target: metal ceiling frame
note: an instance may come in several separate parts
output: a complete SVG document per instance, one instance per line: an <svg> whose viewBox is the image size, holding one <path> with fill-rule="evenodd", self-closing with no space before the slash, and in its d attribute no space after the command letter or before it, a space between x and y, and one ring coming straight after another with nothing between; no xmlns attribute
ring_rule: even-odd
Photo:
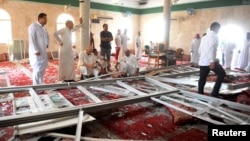
<svg viewBox="0 0 250 141"><path fill-rule="evenodd" d="M170 86L169 85L164 91L156 92L149 94L141 94L143 93L124 83L124 82L134 80L143 80L148 81L143 77L136 77L132 78L124 78L101 81L103 80L87 82L79 82L64 84L43 85L37 86L12 87L4 88L0 90L0 94L4 94L25 91L27 91L33 95L37 95L36 90L41 90L62 89L66 89L74 87L80 88L81 91L84 90L83 92L89 94L88 96L93 99L96 103L86 104L86 105L64 108L60 109L42 110L46 108L41 107L40 112L27 114L23 115L17 115L2 117L0 117L0 127L16 125L33 122L57 118L70 116L77 115L81 108L85 113L90 113L103 110L110 109L134 103L150 100L150 97L158 97L162 95L170 93L180 91ZM97 97L96 99L91 92L88 92L85 87L89 86L93 86L107 84L113 84L111 83L120 85L128 90L132 92L136 95L118 99L114 100L103 101L99 101ZM40 98L38 101L36 96L35 98L35 102L40 103ZM166 86L168 85L164 84L160 86ZM154 84L158 86L160 84Z"/></svg>
<svg viewBox="0 0 250 141"><path fill-rule="evenodd" d="M158 76L145 76L121 78L114 79L96 80L84 82L71 82L59 84L42 85L32 86L8 87L0 89L0 95L8 94L12 94L16 92L28 92L38 107L39 112L34 113L0 117L0 127L13 126L29 123L32 124L36 124L36 122L44 122L42 121L57 119L63 117L78 116L77 129L75 140L80 140L81 125L83 120L83 112L88 114L113 108L135 103L152 100L200 119L215 124L250 124L250 106L208 96L198 94L178 89L162 82L164 82L187 85L189 83L185 81L181 81L172 78L175 77L186 76L199 73L199 69L188 67L184 65L172 66L153 70L157 72ZM85 95L94 102L89 104L58 109L47 110L38 96L37 91L46 90L52 93L59 89L68 89L71 91L72 88L76 88L85 94ZM118 94L122 91L121 95L126 97L113 100L102 101L93 93L88 90L88 88L104 92L109 92ZM146 82L153 85L153 87L159 87L159 89L147 89L147 86L135 85L129 85L129 82L137 80ZM242 88L250 85L247 83L245 84L231 84L226 88L233 89ZM196 112L191 112L183 108L173 105L173 102L196 109ZM224 122L211 118L214 116L221 118ZM111 86L114 84L121 87ZM195 85L193 82L191 85Z"/></svg>

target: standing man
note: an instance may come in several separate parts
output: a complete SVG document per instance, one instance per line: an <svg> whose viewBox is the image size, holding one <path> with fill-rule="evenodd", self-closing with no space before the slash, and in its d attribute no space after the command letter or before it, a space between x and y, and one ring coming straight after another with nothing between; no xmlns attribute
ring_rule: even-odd
<svg viewBox="0 0 250 141"><path fill-rule="evenodd" d="M232 60L233 56L233 51L236 47L236 44L231 40L226 40L223 45L223 51L222 49L224 56L224 67L227 69L231 69Z"/></svg>
<svg viewBox="0 0 250 141"><path fill-rule="evenodd" d="M34 85L38 85L43 83L43 78L45 71L46 68L48 64L48 59L46 49L48 47L49 43L49 36L47 31L44 26L47 22L47 15L44 13L40 13L38 16L38 21L34 23L31 24L28 29L29 39L29 56L30 64L33 70L32 78L33 84Z"/></svg>
<svg viewBox="0 0 250 141"><path fill-rule="evenodd" d="M90 30L90 45L94 50L95 48L95 44L93 34Z"/></svg>
<svg viewBox="0 0 250 141"><path fill-rule="evenodd" d="M110 63L111 49L111 45L110 43L113 39L112 33L108 31L108 24L103 24L103 31L100 32L101 44L100 43L101 51L101 56L103 56L106 60L107 58L108 64L107 70L110 71L111 71L110 68Z"/></svg>
<svg viewBox="0 0 250 141"><path fill-rule="evenodd" d="M119 28L115 37L116 50L115 59L118 60L118 56L120 51L121 45L121 31Z"/></svg>
<svg viewBox="0 0 250 141"><path fill-rule="evenodd" d="M140 31L138 31L138 34L136 38L136 51L135 49L136 53L136 56L139 61L141 58L141 51L142 41Z"/></svg>
<svg viewBox="0 0 250 141"><path fill-rule="evenodd" d="M123 34L121 36L121 42L122 46L119 56L119 58L123 58L121 57L125 56L125 52L128 48L128 47L127 43L129 39L127 35L127 29L125 29Z"/></svg>
<svg viewBox="0 0 250 141"><path fill-rule="evenodd" d="M244 69L246 72L250 73L250 32L247 32L247 38L245 42L245 46L249 47L248 48L247 51L248 54L247 65Z"/></svg>
<svg viewBox="0 0 250 141"><path fill-rule="evenodd" d="M72 45L73 57L74 59L78 59L79 55L77 49L76 50L76 45Z"/></svg>
<svg viewBox="0 0 250 141"><path fill-rule="evenodd" d="M219 63L219 61L220 60L216 59L216 55L218 44L218 37L217 35L219 31L221 26L220 25L218 22L213 22L210 27L211 32L207 33L207 35L202 38L199 50L200 56L199 60L200 72L200 76L198 84L198 93L203 94L204 94L204 87L206 83L206 79L211 69L217 76L216 82L211 93L212 96L214 97L218 97L219 91L224 78L226 74L223 68Z"/></svg>
<svg viewBox="0 0 250 141"><path fill-rule="evenodd" d="M74 27L74 23L70 20L67 20L65 24L66 26L66 27L59 30L54 33L54 36L60 45L59 52L59 80L63 80L65 82L73 82L75 78L74 60L72 46L72 33L81 27L82 27L82 23L83 21L81 17L80 19L80 25L78 25Z"/></svg>
<svg viewBox="0 0 250 141"><path fill-rule="evenodd" d="M196 34L193 40L192 40L190 49L191 55L191 60L190 58L191 66L194 67L198 67L199 58L199 54L198 52L201 40L200 35L201 34Z"/></svg>
<svg viewBox="0 0 250 141"><path fill-rule="evenodd" d="M247 32L246 35L246 37L243 44L242 45L239 56L237 68L241 70L244 70L245 66L246 68L248 64L248 53L250 46L250 32Z"/></svg>

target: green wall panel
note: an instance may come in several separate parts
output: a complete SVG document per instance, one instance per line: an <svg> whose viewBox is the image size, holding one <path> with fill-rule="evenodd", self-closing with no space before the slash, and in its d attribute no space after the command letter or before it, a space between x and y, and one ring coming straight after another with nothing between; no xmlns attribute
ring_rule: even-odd
<svg viewBox="0 0 250 141"><path fill-rule="evenodd" d="M155 13L159 13L163 12L163 7L154 7L156 8L152 8L140 9L140 13L138 14L148 14Z"/></svg>
<svg viewBox="0 0 250 141"><path fill-rule="evenodd" d="M139 9L124 7L120 6L116 6L112 5L104 4L99 3L91 2L91 9L107 10L108 11L123 12L129 11L134 14L140 14L140 10Z"/></svg>
<svg viewBox="0 0 250 141"><path fill-rule="evenodd" d="M24 1L36 2L43 3L55 4L60 5L66 5L70 4L70 5L78 7L79 5L79 0L21 0ZM20 0L16 0L18 1Z"/></svg>

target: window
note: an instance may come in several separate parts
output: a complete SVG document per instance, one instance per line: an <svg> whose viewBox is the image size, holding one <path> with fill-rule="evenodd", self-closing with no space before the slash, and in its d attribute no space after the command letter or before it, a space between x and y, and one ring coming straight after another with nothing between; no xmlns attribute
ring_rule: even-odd
<svg viewBox="0 0 250 141"><path fill-rule="evenodd" d="M11 20L10 16L5 10L1 9L0 10L0 32L1 30L0 35L0 43L6 43L9 41L7 40L12 40L12 33L11 24Z"/></svg>
<svg viewBox="0 0 250 141"><path fill-rule="evenodd" d="M65 27L65 23L68 19L69 20L73 21L74 24L74 20L73 17L69 14L64 13L60 15L59 15L57 19L57 23L56 28L58 30ZM76 35L73 31L72 36L72 44L75 44L76 39Z"/></svg>

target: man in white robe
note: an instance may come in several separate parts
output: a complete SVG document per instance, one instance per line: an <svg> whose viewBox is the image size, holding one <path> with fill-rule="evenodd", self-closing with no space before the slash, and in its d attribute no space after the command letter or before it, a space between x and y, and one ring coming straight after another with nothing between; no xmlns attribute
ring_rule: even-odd
<svg viewBox="0 0 250 141"><path fill-rule="evenodd" d="M248 63L247 67L244 68L244 70L248 73L250 73L250 48L249 50L248 59Z"/></svg>
<svg viewBox="0 0 250 141"><path fill-rule="evenodd" d="M119 28L115 37L116 50L115 59L118 60L119 53L121 48L121 31Z"/></svg>
<svg viewBox="0 0 250 141"><path fill-rule="evenodd" d="M191 43L190 51L191 53L191 57L190 61L192 66L197 67L198 67L199 57L199 50L198 52L201 40L199 33L198 35L197 33Z"/></svg>
<svg viewBox="0 0 250 141"><path fill-rule="evenodd" d="M72 46L73 53L73 57L74 59L78 59L79 55L75 45Z"/></svg>
<svg viewBox="0 0 250 141"><path fill-rule="evenodd" d="M93 76L97 77L100 71L100 69L96 66L98 66L96 58L93 52L91 51L93 51L92 47L88 47L87 49L81 52L80 51L78 63L78 68L81 74L81 80L83 80L85 76L86 77L90 77L91 75L95 75Z"/></svg>
<svg viewBox="0 0 250 141"><path fill-rule="evenodd" d="M141 58L141 54L142 40L140 31L138 31L138 34L136 38L136 46L135 50L137 59L140 60Z"/></svg>
<svg viewBox="0 0 250 141"><path fill-rule="evenodd" d="M247 68L248 62L248 53L250 45L250 32L247 32L246 34L246 38L242 47L240 51L238 63L237 68L243 70L246 66Z"/></svg>
<svg viewBox="0 0 250 141"><path fill-rule="evenodd" d="M36 23L32 23L29 27L28 29L29 39L29 56L30 64L33 70L32 78L33 84L34 85L38 85L43 83L43 78L45 71L46 68L48 64L48 59L46 49L48 47L49 43L49 36L47 31L44 26L47 22L47 15L44 13L40 13L38 16L38 20Z"/></svg>
<svg viewBox="0 0 250 141"><path fill-rule="evenodd" d="M100 69L100 73L98 74L106 74L107 73L106 70L107 66L108 68L108 63L106 59L102 56L99 54L98 55L98 51L95 49L93 49L94 56L96 57L96 62L98 65L97 66L99 71Z"/></svg>
<svg viewBox="0 0 250 141"><path fill-rule="evenodd" d="M121 46L122 46L120 50L119 57L117 58L123 58L121 57L125 56L125 50L129 49L128 48L128 44L127 44L129 39L127 35L127 29L125 29L123 34L121 36Z"/></svg>
<svg viewBox="0 0 250 141"><path fill-rule="evenodd" d="M139 74L139 64L137 59L135 55L131 54L129 50L127 50L129 49L125 50L125 56L120 59L116 64L115 69L116 67L117 71L120 71L121 72L121 76L138 76ZM119 68L118 70L118 66L119 64Z"/></svg>
<svg viewBox="0 0 250 141"><path fill-rule="evenodd" d="M150 50L156 50L156 46L154 42L152 41L150 41Z"/></svg>
<svg viewBox="0 0 250 141"><path fill-rule="evenodd" d="M239 58L240 52L241 48L240 50L240 46L243 46L238 44L240 43L237 43L235 49L233 51L232 59L231 68L237 68Z"/></svg>
<svg viewBox="0 0 250 141"><path fill-rule="evenodd" d="M75 75L74 60L72 46L72 32L76 31L77 30L83 26L82 23L83 21L81 17L80 20L80 25L74 26L73 22L69 20L67 20L65 24L66 26L66 27L59 30L54 33L54 36L60 45L59 52L59 80L61 80L65 82L73 82L75 78Z"/></svg>
<svg viewBox="0 0 250 141"><path fill-rule="evenodd" d="M250 46L250 40L249 38L247 43L248 49L248 58L247 63L248 63L246 67L243 69L247 72L250 73L250 48L249 50ZM250 39L250 32L248 32L248 36Z"/></svg>
<svg viewBox="0 0 250 141"><path fill-rule="evenodd" d="M230 69L231 67L233 55L233 50L235 49L236 45L233 41L229 40L231 41L227 41L223 44L223 48L222 52L224 55L224 62L225 60L224 65L224 66L226 69Z"/></svg>

